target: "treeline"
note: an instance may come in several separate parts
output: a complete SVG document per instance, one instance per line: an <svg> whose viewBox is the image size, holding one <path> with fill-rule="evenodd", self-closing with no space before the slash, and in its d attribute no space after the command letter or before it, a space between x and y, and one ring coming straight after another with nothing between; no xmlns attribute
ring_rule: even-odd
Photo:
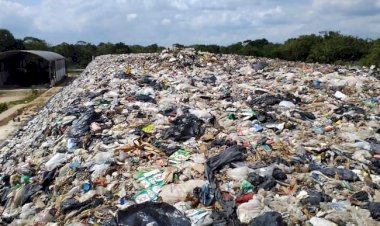
<svg viewBox="0 0 380 226"><path fill-rule="evenodd" d="M313 62L335 64L363 65L367 66L374 65L380 66L380 38L376 40L364 39L331 31L326 31L318 34L304 35L294 38L289 39L282 44L270 42L266 39L249 40L232 44L227 46L211 45L194 45L186 46L179 44L175 44L176 47L192 47L199 51L205 51L220 54L236 54L261 57L276 58L293 61ZM66 57L68 66L75 68L83 68L91 61L94 56L109 54L136 53L150 53L163 51L164 47L153 44L148 46L134 45L128 45L122 42L116 43L100 43L96 45L83 41L79 41L75 44L62 43L54 46L47 44L46 41L33 37L26 37L23 39L15 39L9 31L4 29L0 29L0 51L28 49L26 50L47 50L56 52Z"/></svg>
<svg viewBox="0 0 380 226"><path fill-rule="evenodd" d="M272 58L278 58L291 61L300 61L312 63L344 64L370 66L375 65L380 66L380 38L376 40L363 39L347 35L343 35L338 32L328 31L330 32L322 32L318 34L304 35L295 38L289 39L282 44L272 43L265 39L247 40L243 42L239 42L228 46L208 45L193 45L193 47L198 50L212 52L212 53L235 54Z"/></svg>
<svg viewBox="0 0 380 226"><path fill-rule="evenodd" d="M75 44L63 43L56 45L50 45L44 40L33 37L26 37L22 39L15 39L11 32L5 29L0 29L0 52L11 50L39 50L52 51L61 54L66 58L66 62L69 68L84 68L91 61L93 57L101 55L110 54L137 53L151 53L163 51L164 47L154 44L146 46L136 45L127 45L121 42L113 44L109 42L105 43L102 42L97 45L82 41L79 41Z"/></svg>

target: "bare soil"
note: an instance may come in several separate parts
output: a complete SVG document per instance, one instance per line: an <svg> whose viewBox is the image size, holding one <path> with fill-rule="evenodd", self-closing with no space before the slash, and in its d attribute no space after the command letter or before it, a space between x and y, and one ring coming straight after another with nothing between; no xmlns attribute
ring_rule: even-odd
<svg viewBox="0 0 380 226"><path fill-rule="evenodd" d="M39 109L55 94L60 91L63 87L75 80L76 76L70 76L63 81L57 86L51 88L47 90L34 100L30 103L20 104L13 106L0 114L0 145L10 136L14 133L23 125L34 116ZM8 102L23 99L30 95L32 89L24 89L20 90L0 90L0 103L4 102Z"/></svg>

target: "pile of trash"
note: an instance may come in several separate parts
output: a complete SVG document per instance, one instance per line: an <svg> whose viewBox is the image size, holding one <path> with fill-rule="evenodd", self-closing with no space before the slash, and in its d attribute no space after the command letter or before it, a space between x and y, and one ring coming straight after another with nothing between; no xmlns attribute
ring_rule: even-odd
<svg viewBox="0 0 380 226"><path fill-rule="evenodd" d="M97 57L76 80L54 96L34 117L0 147L0 198L1 224L14 225L188 225L274 225L379 225L380 217L380 86L377 68L363 68L289 62L231 55L220 55L198 52L191 49L167 49L159 54L109 55Z"/></svg>

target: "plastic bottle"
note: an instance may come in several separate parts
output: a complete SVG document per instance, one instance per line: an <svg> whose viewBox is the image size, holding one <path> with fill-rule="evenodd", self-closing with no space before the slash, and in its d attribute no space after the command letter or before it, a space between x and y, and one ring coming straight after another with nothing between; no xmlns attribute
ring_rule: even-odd
<svg viewBox="0 0 380 226"><path fill-rule="evenodd" d="M58 153L54 155L49 161L45 163L46 168L48 171L52 171L53 170L62 163L66 161L67 157L67 155L62 153Z"/></svg>

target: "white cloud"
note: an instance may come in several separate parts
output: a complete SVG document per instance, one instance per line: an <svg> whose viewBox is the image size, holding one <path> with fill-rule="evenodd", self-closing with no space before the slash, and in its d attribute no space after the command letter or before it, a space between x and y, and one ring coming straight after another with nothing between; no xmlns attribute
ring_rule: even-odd
<svg viewBox="0 0 380 226"><path fill-rule="evenodd" d="M127 21L129 21L129 22L134 20L139 16L137 14L133 13L129 14L127 14Z"/></svg>
<svg viewBox="0 0 380 226"><path fill-rule="evenodd" d="M196 43L208 43L227 44L248 39L265 38L271 41L283 41L288 38L307 33L317 33L324 30L338 30L346 34L358 35L367 38L378 38L380 34L380 0L291 0L287 1L275 0L130 0L93 0L89 1L79 0L0 0L0 27L9 29L16 37L33 36L46 40L50 43L70 42L74 43L79 40L97 43L103 41L117 42L121 41L130 44L146 44L157 43L163 45L169 45L175 43L191 44ZM129 29L119 29L127 26Z"/></svg>
<svg viewBox="0 0 380 226"><path fill-rule="evenodd" d="M276 8L266 10L259 12L258 13L259 17L261 17L274 16L279 14L282 13L282 8L279 6L274 7Z"/></svg>
<svg viewBox="0 0 380 226"><path fill-rule="evenodd" d="M188 10L189 8L189 7L186 0L171 0L169 4L173 7L177 9L178 10Z"/></svg>
<svg viewBox="0 0 380 226"><path fill-rule="evenodd" d="M171 23L171 20L167 18L163 18L165 19L162 19L161 24L163 25L167 25Z"/></svg>

